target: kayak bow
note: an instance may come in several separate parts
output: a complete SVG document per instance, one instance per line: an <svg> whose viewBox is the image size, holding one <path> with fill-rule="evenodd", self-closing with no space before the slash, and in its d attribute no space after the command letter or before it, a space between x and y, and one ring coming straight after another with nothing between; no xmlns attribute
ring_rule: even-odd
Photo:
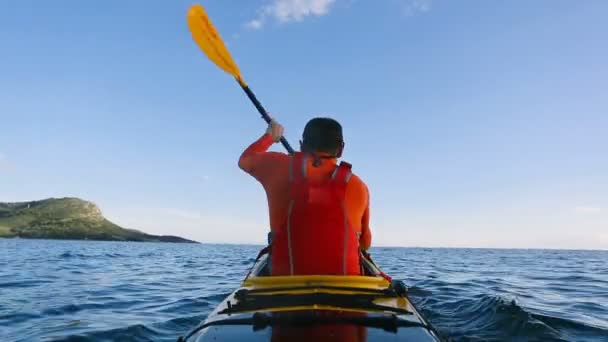
<svg viewBox="0 0 608 342"><path fill-rule="evenodd" d="M369 260L364 261L365 276L336 276L330 275L308 276L270 276L268 270L269 259L266 254L258 260L239 288L229 295L203 322L184 337L180 337L177 341L311 341L391 341L395 340L422 341L442 341L441 336L422 316L408 298L407 289L401 281L391 281Z"/></svg>

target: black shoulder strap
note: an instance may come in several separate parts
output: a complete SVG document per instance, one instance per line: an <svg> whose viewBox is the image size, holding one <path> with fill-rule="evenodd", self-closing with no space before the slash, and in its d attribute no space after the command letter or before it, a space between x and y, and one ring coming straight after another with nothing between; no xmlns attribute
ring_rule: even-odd
<svg viewBox="0 0 608 342"><path fill-rule="evenodd" d="M344 161L341 161L340 164L340 166L343 166L348 168L348 170L352 170L352 164L349 163Z"/></svg>

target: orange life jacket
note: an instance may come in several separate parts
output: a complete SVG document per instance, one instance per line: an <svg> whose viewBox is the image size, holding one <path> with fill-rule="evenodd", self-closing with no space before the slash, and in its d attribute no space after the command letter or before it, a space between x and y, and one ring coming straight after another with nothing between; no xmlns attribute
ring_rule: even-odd
<svg viewBox="0 0 608 342"><path fill-rule="evenodd" d="M350 164L343 162L336 167L330 179L312 182L306 176L306 169L308 154L297 152L292 157L289 172L290 199L286 221L282 228L276 231L272 239L271 250L271 273L276 276L283 275L360 275L359 252L359 239L348 220L344 202L347 184L352 175Z"/></svg>

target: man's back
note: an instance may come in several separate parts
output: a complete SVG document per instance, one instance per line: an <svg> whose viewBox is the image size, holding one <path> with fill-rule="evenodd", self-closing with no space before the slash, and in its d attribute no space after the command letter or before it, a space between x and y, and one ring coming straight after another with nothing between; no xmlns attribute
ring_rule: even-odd
<svg viewBox="0 0 608 342"><path fill-rule="evenodd" d="M284 225L288 217L289 194L290 156L282 153L272 152L266 152L273 142L272 136L266 134L247 148L240 157L239 166L245 171L257 179L263 186L267 195L269 210L271 231L276 231ZM371 243L371 234L369 228L369 196L367 187L360 178L353 174L348 183L346 189L345 204L347 217L354 231L360 235L360 247L367 250ZM321 160L320 166L314 166L312 158L307 158L305 174L310 181L326 180L330 178L337 166L335 158ZM302 167L300 164L295 167Z"/></svg>

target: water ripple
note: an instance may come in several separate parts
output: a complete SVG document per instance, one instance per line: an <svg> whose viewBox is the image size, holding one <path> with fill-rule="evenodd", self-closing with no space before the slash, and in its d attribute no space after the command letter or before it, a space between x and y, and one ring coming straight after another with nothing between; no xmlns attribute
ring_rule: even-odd
<svg viewBox="0 0 608 342"><path fill-rule="evenodd" d="M0 265L0 333L5 341L117 341L174 341L204 319L238 284L253 262L259 247L253 246L163 244L149 243L22 240L0 240ZM604 341L608 333L608 252L592 251L497 250L483 249L375 248L371 251L375 261L395 278L404 280L409 285L412 299L422 312L445 335L454 341L482 340L487 341L521 340L526 341Z"/></svg>

